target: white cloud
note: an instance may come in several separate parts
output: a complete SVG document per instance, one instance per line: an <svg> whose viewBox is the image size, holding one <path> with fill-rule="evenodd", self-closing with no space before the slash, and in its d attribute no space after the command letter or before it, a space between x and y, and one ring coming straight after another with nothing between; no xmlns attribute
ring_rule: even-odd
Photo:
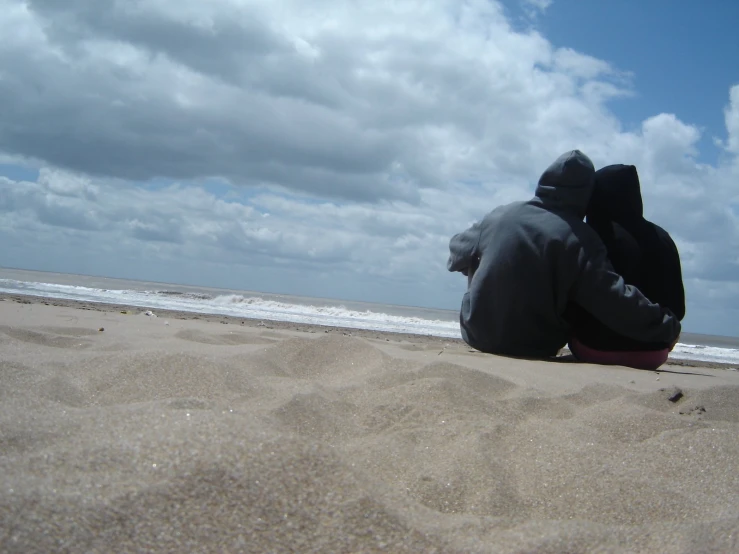
<svg viewBox="0 0 739 554"><path fill-rule="evenodd" d="M547 8L551 6L554 0L519 0L525 12L530 18L534 18L538 15L545 12Z"/></svg>
<svg viewBox="0 0 739 554"><path fill-rule="evenodd" d="M9 39L0 46L0 58L11 71L0 85L0 97L9 108L0 117L0 149L86 173L141 181L159 175L181 180L220 175L239 185L270 184L315 193L353 199L401 198L416 202L418 187L441 186L450 181L489 173L491 168L529 174L530 158L520 156L532 128L551 127L561 144L570 139L557 129L559 118L590 112L585 106L619 92L619 86L608 82L608 65L572 51L554 51L538 33L513 33L497 4L480 0L464 2L327 2L322 11L298 2L215 2L175 4L158 2L129 5L107 1L58 3L45 0L32 0L23 14L23 23L4 26ZM569 102L570 96L595 94L590 100ZM541 158L551 157L557 148L553 145ZM15 26L26 30L18 36Z"/></svg>
<svg viewBox="0 0 739 554"><path fill-rule="evenodd" d="M444 270L448 238L498 204L529 197L540 172L561 152L580 147L599 165L633 162L640 171L647 214L677 238L684 260L690 313L702 314L695 324L708 325L727 304L739 305L739 241L736 182L739 171L739 85L731 90L726 114L725 160L714 166L698 163L699 129L671 114L655 114L634 131L625 131L606 103L612 98L632 94L629 75L587 54L553 46L537 32L512 30L499 3L480 0L322 2L217 0L207 2L40 0L0 0L0 161L24 161L42 169L36 183L0 179L0 265L21 265L163 280L183 280L235 287L454 307L465 283Z"/></svg>
<svg viewBox="0 0 739 554"><path fill-rule="evenodd" d="M569 48L560 48L553 53L553 64L555 69L570 76L578 77L586 79L595 79L603 75L607 75L615 73L610 64L602 60L580 53Z"/></svg>
<svg viewBox="0 0 739 554"><path fill-rule="evenodd" d="M728 137L726 143L726 150L735 155L739 156L739 85L736 85L731 88L729 105L725 108L725 118Z"/></svg>
<svg viewBox="0 0 739 554"><path fill-rule="evenodd" d="M547 9L553 2L552 0L522 0L526 3L539 9L543 11Z"/></svg>

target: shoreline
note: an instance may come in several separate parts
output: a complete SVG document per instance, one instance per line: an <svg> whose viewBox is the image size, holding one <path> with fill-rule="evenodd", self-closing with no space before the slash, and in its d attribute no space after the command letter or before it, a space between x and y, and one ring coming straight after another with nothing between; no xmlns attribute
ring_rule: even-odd
<svg viewBox="0 0 739 554"><path fill-rule="evenodd" d="M158 317L166 317L177 320L197 320L255 328L273 329L279 331L294 331L308 333L339 333L348 336L402 343L420 343L426 345L439 345L442 349L451 345L472 350L462 339L439 337L434 335L387 331L378 331L337 326L297 323L266 319L247 318L234 316L136 306L124 304L112 304L101 302L74 300L32 295L0 293L0 301L10 301L21 304L38 304L96 311L104 313L122 313L139 314L150 310ZM664 366L736 370L736 364L670 357ZM576 363L566 346L555 361L571 361Z"/></svg>
<svg viewBox="0 0 739 554"><path fill-rule="evenodd" d="M429 335L388 331L377 331L347 327L287 322L278 320L249 318L226 315L163 309L161 308L136 306L125 304L111 304L102 302L62 299L50 297L18 294L0 293L0 301L9 300L21 304L40 304L54 306L97 311L105 313L116 313L127 312L135 314L151 311L159 318L165 317L182 320L199 320L209 322L217 322L247 327L257 327L278 330L287 330L312 333L320 332L331 333L338 333L363 338L380 339L385 338L393 342L410 342L445 345L451 344L467 346L462 339L440 337Z"/></svg>

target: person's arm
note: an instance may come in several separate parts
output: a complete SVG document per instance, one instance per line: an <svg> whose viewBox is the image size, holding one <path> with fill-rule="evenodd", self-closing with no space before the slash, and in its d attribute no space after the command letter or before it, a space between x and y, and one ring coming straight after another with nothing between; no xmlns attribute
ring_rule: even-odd
<svg viewBox="0 0 739 554"><path fill-rule="evenodd" d="M650 302L638 289L630 285L626 285L622 277L616 273L607 257L605 247L599 245L583 256L588 256L571 293L572 300L584 308L605 325L620 334L644 342L660 342L669 344L678 338L681 330L680 322L670 310Z"/></svg>
<svg viewBox="0 0 739 554"><path fill-rule="evenodd" d="M481 230L480 223L476 223L467 230L452 237L449 244L450 254L447 264L447 267L450 272L461 272L465 275L473 273L476 268L479 258L478 248Z"/></svg>

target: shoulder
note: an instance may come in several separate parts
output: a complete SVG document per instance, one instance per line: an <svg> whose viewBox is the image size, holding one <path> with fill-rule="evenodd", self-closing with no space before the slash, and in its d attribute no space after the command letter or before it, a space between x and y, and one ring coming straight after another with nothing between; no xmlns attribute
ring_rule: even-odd
<svg viewBox="0 0 739 554"><path fill-rule="evenodd" d="M658 225L652 222L648 222L654 231L660 242L661 243L670 250L676 253L678 252L677 246L669 233L665 229Z"/></svg>
<svg viewBox="0 0 739 554"><path fill-rule="evenodd" d="M486 214L480 222L481 226L487 226L503 219L512 219L518 217L521 212L521 207L526 203L522 202L515 202L498 206Z"/></svg>
<svg viewBox="0 0 739 554"><path fill-rule="evenodd" d="M654 230L659 237L664 240L672 243L674 242L670 234L662 227L652 222L649 222L650 225Z"/></svg>

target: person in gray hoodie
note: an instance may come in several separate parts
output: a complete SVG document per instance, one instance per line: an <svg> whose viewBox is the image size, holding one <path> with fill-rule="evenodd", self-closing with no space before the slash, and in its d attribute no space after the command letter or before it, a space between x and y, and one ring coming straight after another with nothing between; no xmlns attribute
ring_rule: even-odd
<svg viewBox="0 0 739 554"><path fill-rule="evenodd" d="M560 156L541 176L533 199L497 207L469 229L452 237L447 269L468 275L468 289L463 297L460 314L461 334L466 343L483 352L512 356L543 358L554 356L568 341L571 330L564 315L569 303L574 302L615 332L637 340L673 343L681 333L680 321L667 309L651 302L635 287L625 284L609 262L606 249L597 233L583 221L593 188L595 169L590 159L577 149Z"/></svg>

